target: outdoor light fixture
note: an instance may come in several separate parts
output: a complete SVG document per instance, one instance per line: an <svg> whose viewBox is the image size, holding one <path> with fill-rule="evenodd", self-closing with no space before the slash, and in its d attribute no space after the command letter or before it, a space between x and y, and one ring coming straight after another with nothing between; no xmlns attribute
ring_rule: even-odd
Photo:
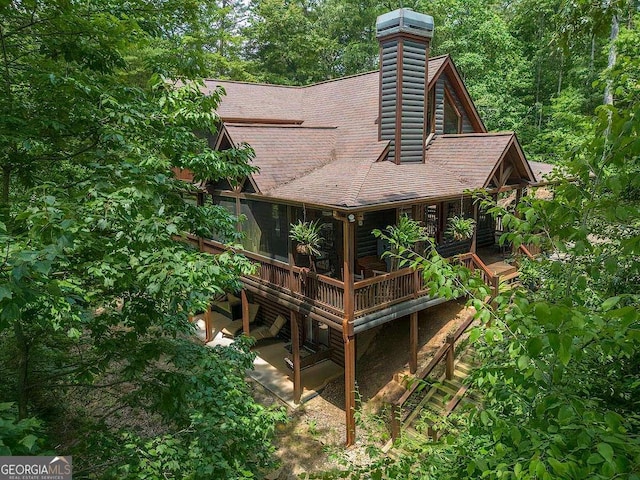
<svg viewBox="0 0 640 480"><path fill-rule="evenodd" d="M348 221L351 223L355 222L356 217L355 216L354 214L349 214L347 217Z"/></svg>

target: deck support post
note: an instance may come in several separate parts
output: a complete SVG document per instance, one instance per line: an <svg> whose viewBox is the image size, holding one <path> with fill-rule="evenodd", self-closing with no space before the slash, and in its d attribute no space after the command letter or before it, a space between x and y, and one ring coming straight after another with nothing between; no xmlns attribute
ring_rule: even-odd
<svg viewBox="0 0 640 480"><path fill-rule="evenodd" d="M436 233L436 244L441 244L444 240L444 232L447 227L446 222L447 224L447 219L445 211L445 202L439 202L437 205L437 219L438 225Z"/></svg>
<svg viewBox="0 0 640 480"><path fill-rule="evenodd" d="M425 205L420 204L418 205L412 205L412 216L413 220L423 225L425 224L424 220L425 214ZM425 247L424 242L419 242L414 245L414 250L418 253L422 255L424 253Z"/></svg>
<svg viewBox="0 0 640 480"><path fill-rule="evenodd" d="M211 307L212 306L208 305L204 313L205 333L205 344L213 340L212 335L212 329L213 331L212 322L212 316Z"/></svg>
<svg viewBox="0 0 640 480"><path fill-rule="evenodd" d="M454 373L455 337L449 333L446 338L446 342L449 346L446 356L446 371L445 373L447 381L453 379Z"/></svg>
<svg viewBox="0 0 640 480"><path fill-rule="evenodd" d="M244 288L241 292L242 321L243 327L243 333L248 336L250 333L250 320L249 303L247 297L246 291Z"/></svg>
<svg viewBox="0 0 640 480"><path fill-rule="evenodd" d="M471 245L470 250L471 252L476 253L477 251L477 243L478 221L478 204L474 202L473 208L473 212L474 228Z"/></svg>
<svg viewBox="0 0 640 480"><path fill-rule="evenodd" d="M355 335L353 331L354 307L354 279L353 272L355 261L355 223L343 218L343 250L344 256L343 271L344 293L344 316L342 326L342 331L344 343L345 387L346 440L346 445L351 447L355 442L355 372L356 368Z"/></svg>
<svg viewBox="0 0 640 480"><path fill-rule="evenodd" d="M418 341L418 312L415 312L410 315L410 349L409 368L411 374L415 374L417 370L417 363Z"/></svg>
<svg viewBox="0 0 640 480"><path fill-rule="evenodd" d="M344 352L345 374L345 400L346 422L346 446L350 446L354 444L356 431L355 422L355 366L356 362L355 353L355 336L348 336L344 338Z"/></svg>
<svg viewBox="0 0 640 480"><path fill-rule="evenodd" d="M293 244L291 238L287 236L287 249L288 253L289 273L289 289L292 293L294 290L294 269L295 259L293 249ZM289 225L293 225L293 217L292 208L289 204L286 209L287 213L287 221Z"/></svg>
<svg viewBox="0 0 640 480"><path fill-rule="evenodd" d="M521 200L522 194L522 187L518 187L516 190L516 194L514 208L514 214L518 219L519 217L517 207Z"/></svg>
<svg viewBox="0 0 640 480"><path fill-rule="evenodd" d="M293 400L295 404L299 404L301 399L302 391L301 377L300 346L300 337L298 313L292 310L290 313L291 335L292 344L293 368L294 397Z"/></svg>

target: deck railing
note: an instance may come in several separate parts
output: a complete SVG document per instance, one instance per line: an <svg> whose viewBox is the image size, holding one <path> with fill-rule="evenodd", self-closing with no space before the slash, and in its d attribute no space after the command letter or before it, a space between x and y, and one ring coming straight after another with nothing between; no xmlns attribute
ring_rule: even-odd
<svg viewBox="0 0 640 480"><path fill-rule="evenodd" d="M437 366L444 362L445 372L445 378L451 380L454 374L454 359L456 343L473 322L475 314L471 313L463 322L453 334L449 334L443 344L435 354L425 369L420 372L416 375L414 380L404 394L397 400L390 404L391 421L390 425L392 441L399 437L402 424L407 418L410 415L411 411L404 408L412 395L423 388L426 378L433 373Z"/></svg>
<svg viewBox="0 0 640 480"><path fill-rule="evenodd" d="M344 302L345 290L343 282L275 259L271 259L251 252L242 251L240 252L258 265L255 273L248 278L267 287L287 293L298 299L309 303L314 307L335 317L344 316ZM428 290L425 285L420 271L408 267L401 270L372 277L354 283L354 318L358 318L408 300L428 295ZM482 278L492 289L492 295L497 295L499 280L474 253L466 253L455 258L472 271L479 271ZM223 244L210 240L187 237L190 241L204 251L215 253L222 253L226 248Z"/></svg>
<svg viewBox="0 0 640 480"><path fill-rule="evenodd" d="M493 297L497 296L499 290L500 276L493 273L476 254L470 252L456 257L458 261L472 272L479 272L483 282L491 288L491 296Z"/></svg>
<svg viewBox="0 0 640 480"><path fill-rule="evenodd" d="M257 270L249 277L269 287L278 289L300 299L304 299L321 310L340 316L344 314L344 283L340 280L329 277L277 260L268 258L246 251L240 252L257 264ZM428 294L419 272L409 268L365 279L354 283L354 317L357 318L407 300ZM205 240L189 237L190 242L198 245L204 252L221 253L227 248L222 244L212 240Z"/></svg>
<svg viewBox="0 0 640 480"><path fill-rule="evenodd" d="M428 293L422 282L422 276L419 271L410 268L406 268L398 271L376 276L359 281L354 284L355 300L354 298L355 310L354 315L356 318L367 314L416 297L425 295Z"/></svg>

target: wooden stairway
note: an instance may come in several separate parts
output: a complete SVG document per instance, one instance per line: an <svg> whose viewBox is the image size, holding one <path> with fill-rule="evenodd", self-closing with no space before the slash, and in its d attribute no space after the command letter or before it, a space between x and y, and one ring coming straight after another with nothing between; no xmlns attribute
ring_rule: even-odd
<svg viewBox="0 0 640 480"><path fill-rule="evenodd" d="M426 392L419 402L412 410L404 421L401 428L405 437L411 440L421 442L436 441L443 432L438 429L443 419L447 418L458 408L480 408L481 402L477 394L468 390L465 380L470 374L476 363L471 349L467 349L454 364L454 371L451 379L447 379L445 372L436 380L432 382L427 381ZM392 441L383 450L390 451Z"/></svg>
<svg viewBox="0 0 640 480"><path fill-rule="evenodd" d="M493 274L491 275L498 277L498 283L500 286L500 290L504 290L512 288L519 285L519 279L520 273L517 268L517 267L511 264L502 261L493 263L487 265L488 270Z"/></svg>
<svg viewBox="0 0 640 480"><path fill-rule="evenodd" d="M437 429L439 421L448 418L453 411L462 406L470 405L476 408L479 404L478 398L472 395L464 381L472 371L474 362L472 355L467 351L455 364L453 378L449 379L443 374L438 380L432 384L424 397L405 421L404 428L406 434L418 438L437 440L441 432Z"/></svg>

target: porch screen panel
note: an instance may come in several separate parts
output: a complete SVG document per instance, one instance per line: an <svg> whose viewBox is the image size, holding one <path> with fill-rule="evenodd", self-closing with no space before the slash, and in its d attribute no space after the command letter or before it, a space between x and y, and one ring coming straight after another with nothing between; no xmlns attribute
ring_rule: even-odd
<svg viewBox="0 0 640 480"><path fill-rule="evenodd" d="M244 235L242 242L244 248L248 251L288 263L288 228L286 206L272 203L242 199L241 204L241 213L246 216L246 220L241 224L241 229Z"/></svg>
<svg viewBox="0 0 640 480"><path fill-rule="evenodd" d="M213 197L213 204L223 209L229 213L235 218L236 214L235 199L226 197ZM222 243L226 243L236 239L228 238L224 237L220 232L213 232L212 239Z"/></svg>

